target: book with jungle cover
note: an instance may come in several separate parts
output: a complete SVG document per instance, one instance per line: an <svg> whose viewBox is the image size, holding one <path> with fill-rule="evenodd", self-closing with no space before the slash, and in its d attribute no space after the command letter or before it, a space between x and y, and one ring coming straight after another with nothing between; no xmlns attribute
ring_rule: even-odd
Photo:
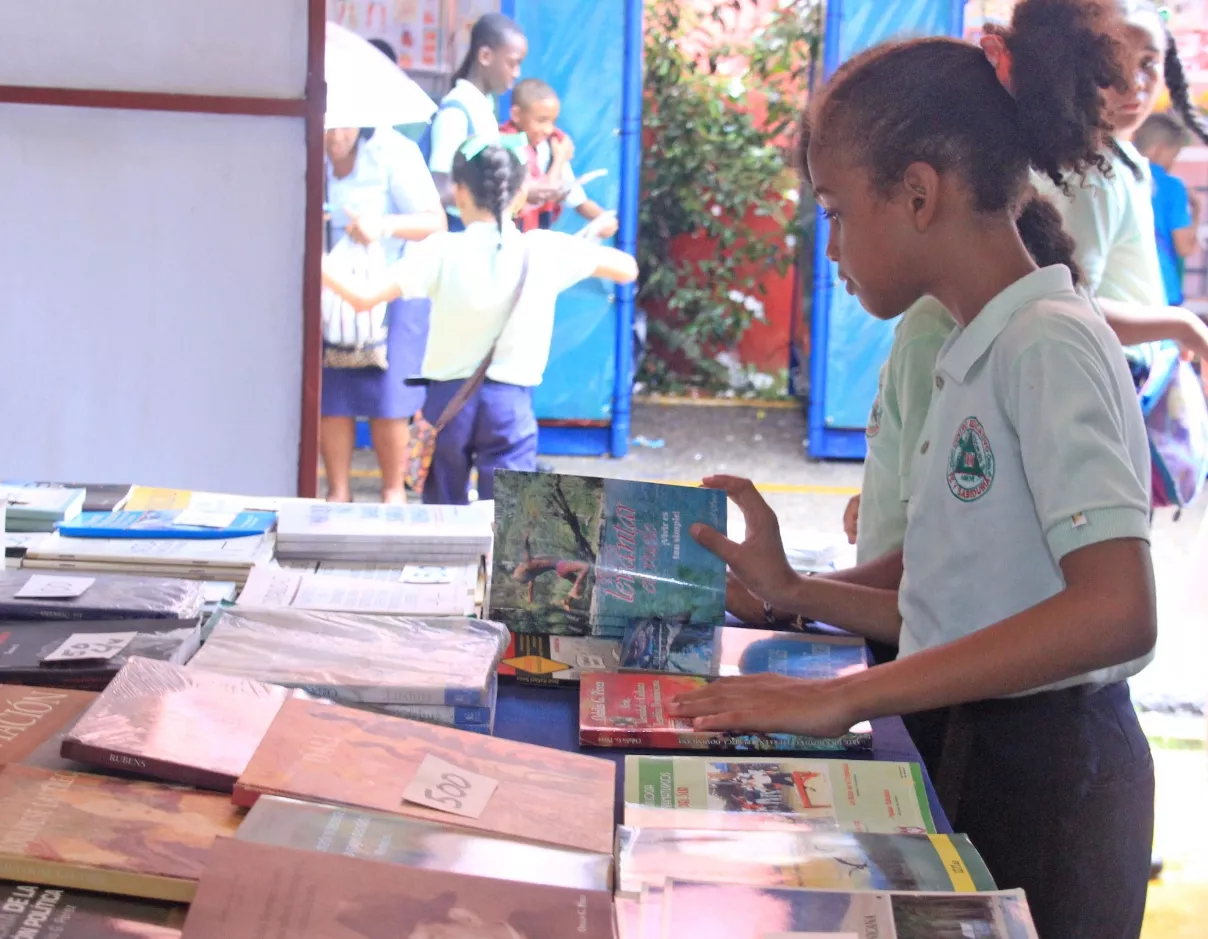
<svg viewBox="0 0 1208 939"><path fill-rule="evenodd" d="M983 860L965 835L920 835L838 832L785 831L722 831L620 827L617 836L617 891L637 897L644 886L661 887L667 878L758 886L784 886L834 890L890 890L966 892L996 890L996 885Z"/></svg>
<svg viewBox="0 0 1208 939"><path fill-rule="evenodd" d="M517 633L623 638L627 628L643 622L659 621L715 626L724 622L725 563L695 542L689 534L691 526L701 522L725 533L727 497L720 491L623 480L497 470L495 478L495 548L489 600L490 615Z"/></svg>
<svg viewBox="0 0 1208 939"><path fill-rule="evenodd" d="M923 834L936 834L921 768L918 764L868 760L779 758L772 754L760 757L626 755L624 824L631 827L724 830L778 830Z"/></svg>
<svg viewBox="0 0 1208 939"><path fill-rule="evenodd" d="M10 765L0 770L0 879L176 902L189 902L216 837L233 834L242 815L227 796L138 781L70 772L52 772L22 765Z"/></svg>

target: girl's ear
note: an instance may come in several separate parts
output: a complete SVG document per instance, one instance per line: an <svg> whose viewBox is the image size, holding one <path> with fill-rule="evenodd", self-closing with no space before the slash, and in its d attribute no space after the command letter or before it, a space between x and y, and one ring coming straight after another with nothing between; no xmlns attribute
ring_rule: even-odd
<svg viewBox="0 0 1208 939"><path fill-rule="evenodd" d="M904 173L902 183L910 217L917 231L922 232L929 228L935 218L940 190L940 177L934 167L927 163L917 162L908 167Z"/></svg>
<svg viewBox="0 0 1208 939"><path fill-rule="evenodd" d="M483 45L478 48L475 58L478 65L483 68L488 68L491 64L493 54L493 50L487 45Z"/></svg>

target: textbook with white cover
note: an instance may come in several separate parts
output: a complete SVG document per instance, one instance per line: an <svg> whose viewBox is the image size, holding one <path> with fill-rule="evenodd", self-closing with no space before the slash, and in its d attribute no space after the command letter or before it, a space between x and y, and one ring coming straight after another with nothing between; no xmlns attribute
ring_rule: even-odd
<svg viewBox="0 0 1208 939"><path fill-rule="evenodd" d="M278 517L278 557L286 559L304 558L383 563L393 562L474 561L491 551L493 516L477 505L463 506L394 505L370 503L283 505Z"/></svg>
<svg viewBox="0 0 1208 939"><path fill-rule="evenodd" d="M426 578L389 581L367 578L333 576L302 572L264 566L253 568L238 601L238 605L272 607L293 607L298 609L440 616L473 616L475 612L479 568L476 564L418 569L431 572Z"/></svg>

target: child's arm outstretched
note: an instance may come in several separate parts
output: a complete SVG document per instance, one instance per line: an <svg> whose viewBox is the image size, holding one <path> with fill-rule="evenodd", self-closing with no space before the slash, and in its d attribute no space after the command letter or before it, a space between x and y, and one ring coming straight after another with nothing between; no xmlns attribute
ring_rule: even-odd
<svg viewBox="0 0 1208 939"><path fill-rule="evenodd" d="M597 246L597 262L596 267L591 276L597 277L623 284L631 283L637 280L639 271L636 259L632 256L618 249L605 246Z"/></svg>
<svg viewBox="0 0 1208 939"><path fill-rule="evenodd" d="M365 286L351 283L329 269L328 259L324 257L322 271L322 286L331 290L358 312L371 310L381 304L390 302L402 296L402 289L396 281L384 281L378 284Z"/></svg>
<svg viewBox="0 0 1208 939"><path fill-rule="evenodd" d="M1126 346L1162 340L1173 340L1202 359L1208 360L1208 328L1198 316L1183 307L1146 307L1100 297L1096 301L1120 342Z"/></svg>

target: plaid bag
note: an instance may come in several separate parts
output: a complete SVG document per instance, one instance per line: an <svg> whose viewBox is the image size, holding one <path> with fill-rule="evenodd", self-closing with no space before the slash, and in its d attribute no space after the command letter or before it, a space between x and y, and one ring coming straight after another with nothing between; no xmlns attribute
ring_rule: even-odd
<svg viewBox="0 0 1208 939"><path fill-rule="evenodd" d="M469 400L475 395L484 383L493 360L498 342L516 309L527 279L529 263L527 248L523 257L520 277L503 324L490 349L471 377L466 380L442 412L434 425L424 418L422 411L416 414L412 421L405 477L405 485L413 492L422 493L434 456L438 436L461 411Z"/></svg>

